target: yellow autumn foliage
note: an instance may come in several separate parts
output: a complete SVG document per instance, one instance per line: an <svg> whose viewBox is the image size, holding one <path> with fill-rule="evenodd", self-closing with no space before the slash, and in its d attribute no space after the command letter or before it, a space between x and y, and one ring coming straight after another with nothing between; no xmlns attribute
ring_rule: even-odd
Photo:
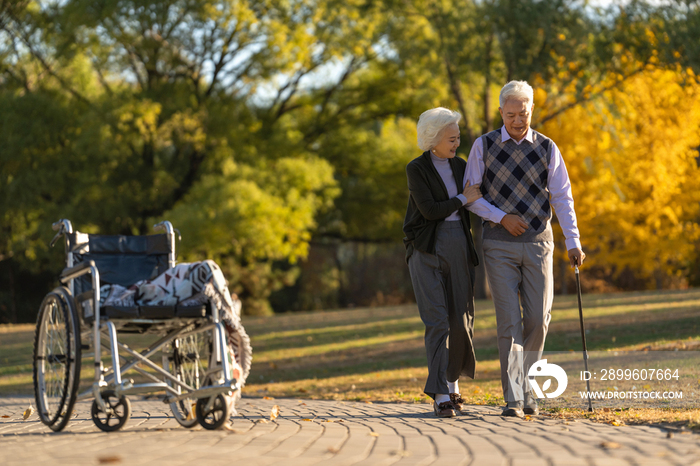
<svg viewBox="0 0 700 466"><path fill-rule="evenodd" d="M599 98L575 107L548 121L537 129L557 143L564 157L572 183L578 221L584 249L589 253L589 263L620 271L628 266L640 277L652 278L656 271L679 277L684 265L696 255L694 248L700 234L700 172L697 148L700 144L700 84L696 76L680 70L648 69L629 78L618 87L604 92ZM547 113L547 103L539 94L538 105Z"/></svg>

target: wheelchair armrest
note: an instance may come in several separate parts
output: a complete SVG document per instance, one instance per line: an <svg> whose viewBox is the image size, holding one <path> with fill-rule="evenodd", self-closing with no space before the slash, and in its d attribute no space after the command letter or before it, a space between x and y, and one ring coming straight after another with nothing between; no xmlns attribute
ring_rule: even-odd
<svg viewBox="0 0 700 466"><path fill-rule="evenodd" d="M60 276L60 281L64 283L79 276L83 275L90 272L93 268L97 271L94 261L90 260L91 261L84 262L69 268L63 270Z"/></svg>

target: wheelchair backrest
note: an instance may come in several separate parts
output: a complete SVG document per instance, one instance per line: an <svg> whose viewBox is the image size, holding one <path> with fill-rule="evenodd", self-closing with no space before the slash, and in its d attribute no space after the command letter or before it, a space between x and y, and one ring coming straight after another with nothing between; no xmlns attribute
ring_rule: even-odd
<svg viewBox="0 0 700 466"><path fill-rule="evenodd" d="M113 235L98 235L76 232L67 234L69 251L73 256L74 265L90 260L94 261L99 271L100 279L103 284L117 284L127 287L141 280L155 278L169 268L169 255L172 251L171 242L167 234L162 234L139 236ZM92 289L89 276L85 275L74 281L75 294Z"/></svg>

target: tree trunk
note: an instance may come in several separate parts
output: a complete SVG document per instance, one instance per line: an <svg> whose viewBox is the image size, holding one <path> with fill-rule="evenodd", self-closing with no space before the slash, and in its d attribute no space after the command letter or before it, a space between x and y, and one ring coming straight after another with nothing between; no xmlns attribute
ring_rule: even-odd
<svg viewBox="0 0 700 466"><path fill-rule="evenodd" d="M339 284L336 298L338 307L345 308L348 306L348 298L346 276L344 265L341 256L343 252L342 250L345 244L339 241L335 246L335 255L334 253L335 264L338 270Z"/></svg>
<svg viewBox="0 0 700 466"><path fill-rule="evenodd" d="M661 268L656 268L654 272L654 278L656 289L657 290L662 290L663 288L663 282L664 274Z"/></svg>
<svg viewBox="0 0 700 466"><path fill-rule="evenodd" d="M490 112L491 102L490 95L491 73L492 49L494 35L492 31L487 40L486 47L484 74L484 79L485 79L483 95L484 115L484 122L485 124L483 133L487 133L493 130L493 125L492 116Z"/></svg>
<svg viewBox="0 0 700 466"><path fill-rule="evenodd" d="M15 288L15 280L13 268L11 260L8 264L9 278L8 282L9 287L10 297L10 304L9 302L10 312L9 319L11 323L17 323L16 297Z"/></svg>
<svg viewBox="0 0 700 466"><path fill-rule="evenodd" d="M564 295L568 294L568 278L569 262L566 260L561 260L559 268L560 272L560 279L561 283L560 290L560 294Z"/></svg>

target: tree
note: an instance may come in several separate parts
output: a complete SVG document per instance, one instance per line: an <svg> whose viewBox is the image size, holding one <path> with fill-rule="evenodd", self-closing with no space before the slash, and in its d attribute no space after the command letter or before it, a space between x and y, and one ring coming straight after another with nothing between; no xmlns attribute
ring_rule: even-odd
<svg viewBox="0 0 700 466"><path fill-rule="evenodd" d="M700 236L700 193L696 187L700 169L697 164L700 120L700 83L692 70L647 68L619 86L605 91L602 98L570 109L543 125L541 130L556 141L565 158L574 189L579 226L585 244L589 248L591 265L606 268L616 275L628 268L650 285L661 289L663 276L681 277L696 257L695 245ZM547 109L544 93L540 93L538 103ZM630 59L629 67L640 66Z"/></svg>
<svg viewBox="0 0 700 466"><path fill-rule="evenodd" d="M279 283L269 264L275 261L293 262L304 256L315 217L337 193L330 168L307 148L324 128L307 126L307 137L298 137L299 130L287 115L296 110L304 120L320 121L311 99L289 106L290 99L304 89L304 76L343 55L338 49L356 47L368 22L358 17L353 27L336 31L345 9L319 22L319 12L306 6L256 2L120 1L97 2L76 0L47 6L32 2L3 3L1 28L3 74L0 95L7 107L1 136L4 145L2 181L3 258L12 256L22 268L47 268L49 224L61 217L70 217L81 231L109 233L146 234L154 220L169 215L183 222L183 229L208 247L198 247L187 239L183 253L192 260L210 252L220 259L243 286L236 286L249 310L270 311L262 301ZM240 232L219 247L214 247L224 220L249 226L251 234ZM278 94L273 100L253 103L257 89L265 87ZM324 83L329 103L338 89L337 83ZM206 234L196 234L195 220L200 220L211 229ZM335 110L322 118L326 126L343 110ZM213 213L208 204L222 208L211 217L197 217L200 212ZM318 2L321 12L335 9L333 2ZM234 208L222 198L228 194L242 204ZM275 227L255 228L275 218L281 222ZM353 44L342 43L345 34L356 35ZM353 74L357 65L350 65L343 79Z"/></svg>
<svg viewBox="0 0 700 466"><path fill-rule="evenodd" d="M0 101L2 105L0 195L0 268L11 263L8 274L58 272L60 253L48 254L49 224L61 217L70 217L81 231L146 234L154 221L170 217L184 233L182 254L189 259L217 257L250 311L267 312L270 292L293 282L312 236L319 242L399 244L406 199L405 164L417 155L414 124L422 111L440 105L458 109L463 115L463 155L477 136L498 126L497 93L507 79L527 79L536 86L539 98L534 122L547 130L566 115L602 105L644 73L678 64L698 72L691 41L697 34L698 2L676 2L665 8L635 0L618 9L591 10L574 1L447 0L309 1L73 0L49 3L26 0L0 3Z"/></svg>

